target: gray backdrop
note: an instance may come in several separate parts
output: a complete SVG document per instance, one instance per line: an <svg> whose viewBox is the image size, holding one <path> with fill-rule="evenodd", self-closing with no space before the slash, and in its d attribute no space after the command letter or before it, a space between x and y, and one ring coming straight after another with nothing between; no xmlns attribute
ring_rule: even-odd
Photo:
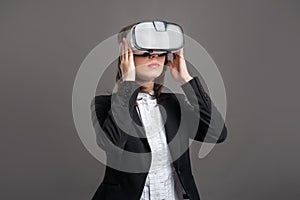
<svg viewBox="0 0 300 200"><path fill-rule="evenodd" d="M298 149L300 124L298 114L300 110L300 96L298 87L300 39L300 4L298 0L272 1L225 1L221 0L199 1L160 0L144 1L73 1L69 0L29 1L1 1L0 7L1 113L1 180L0 199L10 200L23 199L65 199L82 200L91 198L103 178L104 166L87 151L81 142L75 128L72 115L72 92L74 80L78 69L83 60L95 46L108 37L116 33L125 25L144 19L161 19L176 22L183 26L185 33L195 39L207 50L218 66L223 78L227 93L228 107L226 120L229 135L227 141L215 147L208 156L200 160L197 155L201 143L194 142L191 148L193 171L202 199L207 200L300 199L299 171L300 165Z"/></svg>

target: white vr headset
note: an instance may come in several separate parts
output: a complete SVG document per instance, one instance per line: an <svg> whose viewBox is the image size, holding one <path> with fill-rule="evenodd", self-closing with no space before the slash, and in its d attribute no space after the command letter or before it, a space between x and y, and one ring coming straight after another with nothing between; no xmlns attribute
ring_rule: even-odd
<svg viewBox="0 0 300 200"><path fill-rule="evenodd" d="M172 53L177 51L184 46L184 36L183 29L177 24L164 21L148 21L146 22L141 22L133 26L129 32L127 36L127 40L130 46L135 53L136 54L142 54L147 52L150 53Z"/></svg>

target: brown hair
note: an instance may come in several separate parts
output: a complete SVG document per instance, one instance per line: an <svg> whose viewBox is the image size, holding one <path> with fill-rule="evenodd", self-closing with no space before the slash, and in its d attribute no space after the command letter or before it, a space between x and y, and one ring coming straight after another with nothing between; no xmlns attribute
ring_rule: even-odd
<svg viewBox="0 0 300 200"><path fill-rule="evenodd" d="M167 67L166 65L168 61L167 56L166 56L162 73L156 78L154 82L154 86L153 91L154 89L154 94L157 100L157 102L159 102L159 98L161 91L163 87L164 80L166 69L167 71ZM119 31L118 36L118 41L119 45L122 41L122 38L126 37L131 28L135 25L144 21L140 21L135 23L134 23L124 27ZM119 55L118 62L118 69L116 77L116 82L119 82L122 78L122 72L120 66L121 62L121 58ZM143 86L141 86L140 90L144 89L143 88Z"/></svg>

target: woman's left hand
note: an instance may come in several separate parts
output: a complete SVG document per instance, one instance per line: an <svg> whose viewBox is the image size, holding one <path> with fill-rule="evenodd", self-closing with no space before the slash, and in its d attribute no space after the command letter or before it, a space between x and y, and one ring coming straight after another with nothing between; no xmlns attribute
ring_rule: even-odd
<svg viewBox="0 0 300 200"><path fill-rule="evenodd" d="M172 76L175 80L181 82L179 83L183 84L187 82L193 78L189 73L187 69L187 68L183 53L183 48L178 51L180 52L173 53L173 63L169 60L167 64L170 70Z"/></svg>

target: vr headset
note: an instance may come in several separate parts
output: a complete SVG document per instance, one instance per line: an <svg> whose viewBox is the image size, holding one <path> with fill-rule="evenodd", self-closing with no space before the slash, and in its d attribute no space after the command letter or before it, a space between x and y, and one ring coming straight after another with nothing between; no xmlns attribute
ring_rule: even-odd
<svg viewBox="0 0 300 200"><path fill-rule="evenodd" d="M154 53L160 54L163 53L172 53L177 51L184 46L184 36L183 29L177 24L164 21L148 21L146 22L141 22L133 26L127 35L127 40L131 48L135 54Z"/></svg>

